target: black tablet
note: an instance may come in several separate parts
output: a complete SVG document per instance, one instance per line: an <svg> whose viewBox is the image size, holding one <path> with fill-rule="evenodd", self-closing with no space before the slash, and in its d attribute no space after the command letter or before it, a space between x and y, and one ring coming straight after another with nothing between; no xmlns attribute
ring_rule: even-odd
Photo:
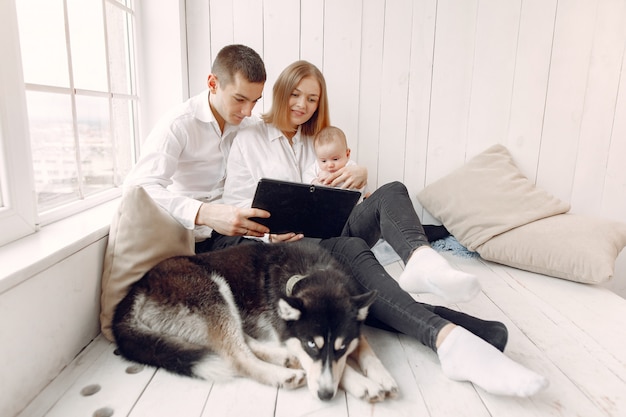
<svg viewBox="0 0 626 417"><path fill-rule="evenodd" d="M339 237L352 210L357 203L361 195L360 191L342 189L316 185L291 182L263 178L259 181L252 204L252 208L260 208L270 212L271 217L266 219L254 218L252 220L267 226L274 235L289 232L300 233L307 237L320 238Z"/></svg>

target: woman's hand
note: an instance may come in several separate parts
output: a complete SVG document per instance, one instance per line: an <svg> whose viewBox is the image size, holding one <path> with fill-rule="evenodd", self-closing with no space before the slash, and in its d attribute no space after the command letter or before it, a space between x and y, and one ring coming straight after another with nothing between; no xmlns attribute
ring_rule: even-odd
<svg viewBox="0 0 626 417"><path fill-rule="evenodd" d="M264 210L252 208L244 209L229 205L207 203L203 203L197 213L195 223L199 225L205 225L223 235L230 236L248 236L261 237L270 232L267 227L250 220L251 217L268 218L271 214Z"/></svg>
<svg viewBox="0 0 626 417"><path fill-rule="evenodd" d="M367 168L356 165L348 165L328 175L324 181L324 185L332 186L335 187L340 186L343 188L359 189L363 187L367 184Z"/></svg>
<svg viewBox="0 0 626 417"><path fill-rule="evenodd" d="M290 233L286 233L284 234L270 234L269 239L270 242L273 243L290 242L294 242L302 239L305 236L302 234Z"/></svg>

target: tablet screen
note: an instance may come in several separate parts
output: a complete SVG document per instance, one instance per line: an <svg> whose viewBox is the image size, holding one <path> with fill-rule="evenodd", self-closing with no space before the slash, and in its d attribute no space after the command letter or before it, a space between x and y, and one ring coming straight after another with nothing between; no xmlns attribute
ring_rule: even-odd
<svg viewBox="0 0 626 417"><path fill-rule="evenodd" d="M317 185L290 182L264 178L259 181L252 205L255 208L260 208L270 212L271 217L266 219L256 218L251 219L267 226L272 234L278 234L291 232L303 234L307 237L322 238L339 237L349 216L361 195L360 191L349 190Z"/></svg>

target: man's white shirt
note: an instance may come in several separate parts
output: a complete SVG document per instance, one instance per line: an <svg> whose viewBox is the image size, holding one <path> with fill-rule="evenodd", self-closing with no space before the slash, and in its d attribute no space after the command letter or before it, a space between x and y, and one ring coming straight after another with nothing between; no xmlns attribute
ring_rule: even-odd
<svg viewBox="0 0 626 417"><path fill-rule="evenodd" d="M187 229L193 229L197 239L203 239L211 235L212 230L205 226L195 226L195 220L199 207L203 202L220 203L223 195L228 155L235 137L241 128L260 122L259 118L255 116L246 119L238 126L226 124L222 133L209 105L209 91L205 90L175 108L153 128L143 145L140 159L129 174L125 181L125 186L142 186L156 202L166 210Z"/></svg>

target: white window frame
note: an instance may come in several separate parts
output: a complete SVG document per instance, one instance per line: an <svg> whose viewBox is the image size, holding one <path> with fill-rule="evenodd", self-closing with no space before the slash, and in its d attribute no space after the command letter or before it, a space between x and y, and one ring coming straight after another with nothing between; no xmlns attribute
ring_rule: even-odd
<svg viewBox="0 0 626 417"><path fill-rule="evenodd" d="M26 106L26 86L23 79L16 2L20 0L0 0L0 55L3 63L0 64L0 245L2 250L14 245L9 244L23 236L31 235L25 241L43 234L44 230L66 221L55 222L56 216L45 220L43 215L38 215L32 166L27 106ZM163 114L189 97L189 86L188 87L185 25L185 1L167 0L163 2L145 2L143 0L133 0L135 48L136 82L139 107L137 116L135 153L138 154L142 139ZM64 212L70 222L74 217L81 217L83 211L88 212L85 203L81 207L79 203L70 208L81 216L74 216ZM97 210L110 204L100 200L100 203L91 200L88 202ZM110 190L115 193L122 193L119 188ZM111 221L109 216L105 216L104 223ZM32 234L40 228L43 230L35 235ZM0 268L0 281L3 268ZM114 200L114 196L106 196Z"/></svg>
<svg viewBox="0 0 626 417"><path fill-rule="evenodd" d="M38 214L37 202L34 187L34 177L30 141L28 112L26 102L26 91L57 91L56 87L32 85L24 83L16 5L16 0L0 1L0 55L3 61L0 70L0 247L35 232L41 227L81 212L116 198L122 193L120 187L114 187ZM63 90L74 100L75 93L108 97L110 109L112 98L125 98L135 101L135 112L139 101L136 85L134 95L105 92L78 91L71 88L69 92ZM136 153L139 146L139 116L136 112L134 117L135 143L131 150L131 159L136 161ZM117 7L131 11L127 7L115 0L103 0L103 14L105 3L110 3ZM137 41L136 6L133 39ZM139 58L135 51L132 65L136 66ZM130 47L136 48L136 43Z"/></svg>
<svg viewBox="0 0 626 417"><path fill-rule="evenodd" d="M22 71L16 10L14 1L0 1L0 54L3 62L0 68L0 161L2 168L0 172L0 190L3 204L0 210L0 246L37 231L37 219L33 185L33 169L31 159L24 83Z"/></svg>

